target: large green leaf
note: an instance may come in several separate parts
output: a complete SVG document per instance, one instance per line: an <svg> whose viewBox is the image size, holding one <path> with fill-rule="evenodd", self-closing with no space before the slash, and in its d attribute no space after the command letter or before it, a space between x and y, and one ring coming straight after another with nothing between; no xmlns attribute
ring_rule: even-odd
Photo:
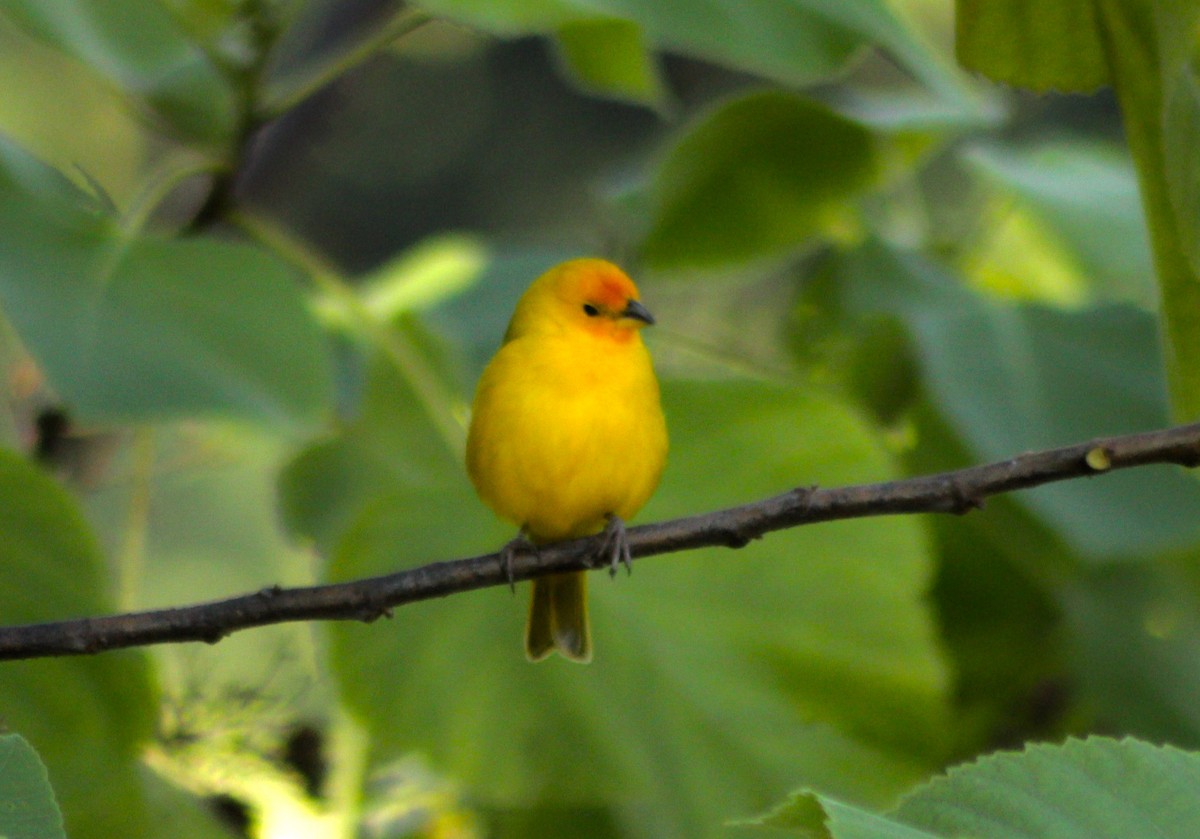
<svg viewBox="0 0 1200 839"><path fill-rule="evenodd" d="M689 267L736 262L786 251L829 224L840 222L850 199L870 181L876 165L870 132L819 104L788 93L769 90L726 103L689 130L664 161L654 180L655 219L641 249L647 262L658 267Z"/></svg>
<svg viewBox="0 0 1200 839"><path fill-rule="evenodd" d="M635 22L619 19L577 21L565 24L557 30L557 41L562 58L575 79L585 89L653 106L663 105L666 90L654 57L647 48L642 30Z"/></svg>
<svg viewBox="0 0 1200 839"><path fill-rule="evenodd" d="M187 37L169 11L156 0L62 0L50 4L33 0L0 0L0 13L31 33L90 65L134 95L144 96L174 127L191 137L206 141L223 141L235 125L232 89L202 50Z"/></svg>
<svg viewBox="0 0 1200 839"><path fill-rule="evenodd" d="M0 304L61 397L83 417L105 420L139 420L198 414L228 414L304 429L322 418L331 385L324 341L303 299L294 274L284 264L257 248L205 239L176 240L127 234L109 219L86 208L87 198L70 190L67 181L28 174L37 168L28 164L14 174L0 167ZM10 148L3 164L17 159ZM29 193L30 181L40 194Z"/></svg>
<svg viewBox="0 0 1200 839"><path fill-rule="evenodd" d="M1154 836L1169 839L1194 836L1200 825L1200 756L1169 747L1157 747L1141 741L1091 738L1085 741L1071 740L1060 746L1033 745L1021 753L1003 753L957 768L912 793L892 812L883 817L812 792L795 793L786 805L756 821L759 826L816 839L951 839L968 836L980 839L1123 839L1136 836Z"/></svg>
<svg viewBox="0 0 1200 839"><path fill-rule="evenodd" d="M641 25L653 40L665 46L793 82L807 81L829 74L840 68L863 42L836 23L806 10L803 3L753 1L754 9L738 13L725 2L657 4L626 0L508 0L499 3L476 0L427 0L421 4L435 12L460 19L505 34L522 34L529 31L549 31L580 21L627 18Z"/></svg>
<svg viewBox="0 0 1200 839"><path fill-rule="evenodd" d="M129 100L110 83L71 57L41 45L7 23L0 12L0 72L6 94L0 98L0 145L5 134L46 161L71 172L86 172L122 205L131 200L145 174L141 171L152 132L144 119L144 109L131 108Z"/></svg>
<svg viewBox="0 0 1200 839"><path fill-rule="evenodd" d="M144 768L142 774L149 815L150 828L146 831L147 839L157 839L168 836L172 839L229 839L229 825L220 820L212 799L203 799Z"/></svg>
<svg viewBox="0 0 1200 839"><path fill-rule="evenodd" d="M1076 570L1075 558L1053 531L1019 502L1018 494L988 499L985 512L962 516L936 516L931 520L939 562L933 597L937 607L939 631L955 672L955 753L968 754L984 749L1064 736L1071 721L1065 671L1068 657L1056 584ZM909 451L906 464L909 474L932 474L961 466L972 459L942 417L926 403L918 403L909 416L919 444Z"/></svg>
<svg viewBox="0 0 1200 839"><path fill-rule="evenodd" d="M957 769L910 794L894 812L899 820L941 835L956 836L969 835L983 839L1017 839L1052 836L1064 839L1107 839L1152 835L1166 838L1194 836L1200 827L1200 756L1169 747L1157 747L1140 741L1091 738L1085 741L1071 740L1060 746L1034 745L1019 754L998 754Z"/></svg>
<svg viewBox="0 0 1200 839"><path fill-rule="evenodd" d="M50 207L58 207L69 213L89 207L98 211L101 207L100 203L82 192L63 173L32 156L16 144L0 133L0 188L22 193Z"/></svg>
<svg viewBox="0 0 1200 839"><path fill-rule="evenodd" d="M1107 297L1153 305L1155 295L1152 264L1146 226L1133 166L1128 156L1115 147L1091 143L1059 141L1026 148L977 146L967 151L965 161L1025 207L1065 245L1092 287Z"/></svg>
<svg viewBox="0 0 1200 839"><path fill-rule="evenodd" d="M0 735L0 836L11 839L65 839L61 814L58 809L45 767L32 747L18 734Z"/></svg>
<svg viewBox="0 0 1200 839"><path fill-rule="evenodd" d="M385 626L338 625L333 631L333 658L344 695L368 730L377 761L416 747L469 784L476 799L508 807L598 805L616 808L630 835L711 835L730 813L752 811L790 778L809 777L854 798L884 801L915 779L938 753L946 678L922 601L930 570L920 523L911 520L806 528L772 537L738 554L710 551L641 563L629 580L594 575L592 597L597 660L585 669L555 660L536 667L524 661L520 639L526 606L501 587L399 609ZM427 436L369 436L365 424L301 457L283 484L291 521L336 548L331 573L339 580L496 548L513 534L476 501L459 463L422 454ZM674 451L664 484L643 519L698 512L799 484L882 479L893 472L872 434L852 413L828 399L747 383L669 385L666 388ZM411 397L399 388L369 399L377 427L414 428Z"/></svg>
<svg viewBox="0 0 1200 839"><path fill-rule="evenodd" d="M10 728L28 739L46 762L65 815L69 834L79 839L145 835L146 813L137 765L138 749L152 731L155 711L153 690L144 658L136 652L116 652L100 657L58 658L0 664L0 716ZM0 610L6 623L36 622L110 612L103 559L74 502L53 481L15 455L0 450L0 532Z"/></svg>
<svg viewBox="0 0 1200 839"><path fill-rule="evenodd" d="M689 2L668 4L633 0L585 0L580 6L631 18L641 23L655 40L666 48L694 54L786 82L804 83L837 71L867 40L867 34L839 17L836 3L778 2L755 0L748 2ZM882 3L856 1L845 4L864 14L890 18L890 11Z"/></svg>
<svg viewBox="0 0 1200 839"><path fill-rule="evenodd" d="M293 458L280 476L281 505L285 523L291 531L315 543L323 553L329 554L357 517L392 494L396 487L437 486L446 482L448 476L457 484L461 467L436 433L410 385L396 368L380 357L368 364L367 385L356 419L340 433L312 444Z"/></svg>
<svg viewBox="0 0 1200 839"><path fill-rule="evenodd" d="M1192 556L1178 562L1161 561L1139 565L1094 569L1064 587L1061 594L1070 629L1070 654L1066 662L1101 730L1126 732L1160 742L1169 742L1192 748L1200 746L1200 711L1193 700L1200 686L1200 588Z"/></svg>
<svg viewBox="0 0 1200 839"><path fill-rule="evenodd" d="M244 14L246 8L236 0L162 0L162 5L169 9L180 28L198 43L211 43L228 32L231 25L235 25L239 14ZM265 7L273 22L284 23L302 4L283 3Z"/></svg>
<svg viewBox="0 0 1200 839"><path fill-rule="evenodd" d="M887 3L880 0L689 0L669 3L635 0L423 0L428 9L506 34L554 30L571 22L620 18L639 24L653 42L666 49L683 52L790 84L808 83L835 73L863 46L876 43L889 51L931 90L970 108L969 97L955 73L920 36L901 22Z"/></svg>
<svg viewBox="0 0 1200 839"><path fill-rule="evenodd" d="M1094 0L1058 0L1048 3L1034 0L956 0L957 57L964 66L982 73L995 80L1036 90L1091 91L1109 82L1109 74Z"/></svg>
<svg viewBox="0 0 1200 839"><path fill-rule="evenodd" d="M1105 307L1071 313L1038 306L1000 304L970 292L944 270L914 254L871 244L842 258L835 271L843 298L854 311L899 315L910 331L933 404L978 461L1000 460L1020 452L1077 442L1098 436L1152 429L1168 424L1154 318L1132 307ZM1149 554L1193 544L1200 535L1200 489L1179 470L1164 466L1133 470L1087 482L1064 482L1024 492L1018 497L1077 550L1096 559Z"/></svg>
<svg viewBox="0 0 1200 839"><path fill-rule="evenodd" d="M791 794L786 802L760 817L738 824L752 833L789 834L811 839L938 839L935 835L911 828L895 820L833 798L807 790Z"/></svg>

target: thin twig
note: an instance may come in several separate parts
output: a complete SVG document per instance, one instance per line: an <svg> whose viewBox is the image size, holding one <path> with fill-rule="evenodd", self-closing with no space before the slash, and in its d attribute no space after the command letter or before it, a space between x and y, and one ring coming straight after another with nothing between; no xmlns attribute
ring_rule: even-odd
<svg viewBox="0 0 1200 839"><path fill-rule="evenodd" d="M1200 427L1199 423L1150 432L1100 439L1078 445L1020 455L1009 460L940 474L890 482L826 489L800 487L779 495L736 507L629 529L630 546L634 559L709 546L740 547L772 531L821 522L869 516L920 513L965 513L981 507L988 496L1048 483L1154 463L1200 466ZM0 660L86 654L165 642L205 641L211 644L240 629L300 620L374 620L407 603L509 583L508 572L498 552L487 555L435 563L389 575L339 584L287 589L276 587L228 599L177 608L20 626L0 627ZM511 572L517 581L552 573L607 567L607 560L599 554L602 536L544 546L536 554L522 553L513 558Z"/></svg>
<svg viewBox="0 0 1200 839"><path fill-rule="evenodd" d="M280 93L272 92L258 114L258 121L264 124L277 119L365 62L373 58L402 38L430 22L433 18L423 11L407 8L395 15L391 20L379 27L368 37L338 55L295 86Z"/></svg>

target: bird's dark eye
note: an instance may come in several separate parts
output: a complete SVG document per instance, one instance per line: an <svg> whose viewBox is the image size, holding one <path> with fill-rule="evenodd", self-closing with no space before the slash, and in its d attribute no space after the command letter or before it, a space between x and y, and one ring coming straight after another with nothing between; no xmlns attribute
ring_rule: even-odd
<svg viewBox="0 0 1200 839"><path fill-rule="evenodd" d="M583 305L583 310L586 315L590 317L594 317L599 315L599 309L595 306L589 303Z"/></svg>

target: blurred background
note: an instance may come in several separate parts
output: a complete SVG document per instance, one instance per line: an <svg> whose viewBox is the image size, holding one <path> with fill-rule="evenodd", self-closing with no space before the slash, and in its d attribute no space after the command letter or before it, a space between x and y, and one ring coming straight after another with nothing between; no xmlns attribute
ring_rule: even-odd
<svg viewBox="0 0 1200 839"><path fill-rule="evenodd" d="M663 484L639 521L698 513L806 485L873 483L1169 423L1154 269L1136 176L1112 92L1034 94L997 86L956 66L952 2L437 0L411 7L380 0L0 0L0 301L6 393L0 484L6 503L0 614L6 624L184 604L282 585L352 579L496 549L514 534L475 499L460 462L470 393L523 288L550 265L575 255L603 255L627 267L660 324L646 334L662 381L673 449ZM633 576L593 581L594 664L527 664L521 650L526 591L484 590L406 607L374 625L287 625L242 632L213 646L191 644L2 666L0 718L42 754L72 837L701 837L741 833L728 823L766 810L800 786L879 808L947 766L993 750L1095 731L1200 746L1199 486L1177 468L1150 467L1006 496L963 518L889 517L797 528L736 551L706 550L640 562Z"/></svg>

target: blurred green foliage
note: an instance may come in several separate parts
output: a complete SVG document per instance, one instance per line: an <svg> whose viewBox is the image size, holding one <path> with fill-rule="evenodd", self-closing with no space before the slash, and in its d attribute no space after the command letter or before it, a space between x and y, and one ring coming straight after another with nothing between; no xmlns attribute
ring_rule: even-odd
<svg viewBox="0 0 1200 839"><path fill-rule="evenodd" d="M431 0L406 8L388 0L0 0L0 355L6 399L0 418L0 615L7 624L188 603L267 587L351 579L495 549L513 534L474 498L460 461L470 392L524 286L557 260L592 252L626 263L660 322L650 333L672 436L671 463L643 520L697 513L802 486L873 482L959 467L1096 436L1149 429L1200 413L1195 3L1179 0L958 0ZM0 718L42 756L70 837L703 837L763 830L741 820L787 800L766 822L810 837L938 836L1031 819L1037 835L1137 835L1162 787L1195 773L1192 754L1094 737L983 760L919 787L944 768L1006 746L1100 732L1199 748L1200 488L1177 468L1153 467L1001 497L967 518L887 517L800 528L746 546L641 562L634 576L593 584L595 663L527 665L519 649L525 602L498 588L410 606L376 625L291 625L244 632L210 649L187 645L2 665ZM37 772L26 754L0 765L0 791L26 789ZM1199 816L1184 789L1176 819L1193 833Z"/></svg>

